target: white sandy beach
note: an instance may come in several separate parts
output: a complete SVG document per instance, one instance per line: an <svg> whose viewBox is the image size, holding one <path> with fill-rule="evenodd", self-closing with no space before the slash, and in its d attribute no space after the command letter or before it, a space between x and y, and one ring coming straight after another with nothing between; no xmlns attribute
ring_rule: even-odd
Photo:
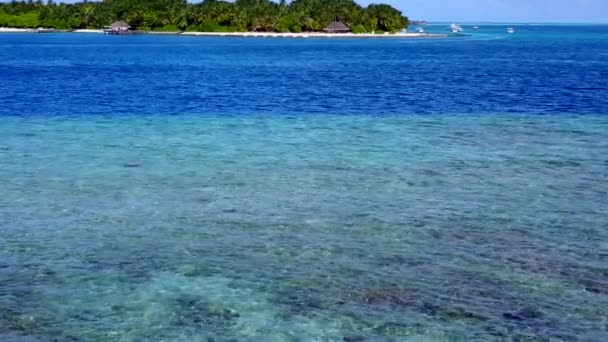
<svg viewBox="0 0 608 342"><path fill-rule="evenodd" d="M13 28L0 27L0 33L18 33L25 32L23 33L30 32L34 32L37 30L33 29L29 29Z"/></svg>
<svg viewBox="0 0 608 342"><path fill-rule="evenodd" d="M195 31L187 32L171 32L149 31L137 31L136 34L169 35L198 36L221 37L249 37L253 38L257 37L262 38L423 38L444 37L449 36L444 34L414 33L403 33L403 32L392 34L375 34L367 33L363 34L345 33L333 33L313 32L291 33L261 32L199 32ZM49 29L33 29L11 28L0 27L0 33L25 33L48 32L52 32L55 30ZM56 32L83 33L103 34L103 29L78 29L73 31L56 30Z"/></svg>
<svg viewBox="0 0 608 342"><path fill-rule="evenodd" d="M235 37L263 37L286 38L417 38L440 37L447 36L440 34L416 33L374 34L368 33L364 34L344 33L331 33L313 32L291 33L261 32L183 32L178 35L195 36L212 36ZM155 31L150 33L155 34Z"/></svg>
<svg viewBox="0 0 608 342"><path fill-rule="evenodd" d="M104 32L103 31L102 29L77 29L70 32L79 33L96 33L100 34Z"/></svg>
<svg viewBox="0 0 608 342"><path fill-rule="evenodd" d="M43 32L47 33L50 32L54 32L85 33L95 33L102 34L104 30L100 29L78 29L69 31L67 30L58 30L46 28L27 29L19 28L14 28L0 27L0 33L34 33Z"/></svg>

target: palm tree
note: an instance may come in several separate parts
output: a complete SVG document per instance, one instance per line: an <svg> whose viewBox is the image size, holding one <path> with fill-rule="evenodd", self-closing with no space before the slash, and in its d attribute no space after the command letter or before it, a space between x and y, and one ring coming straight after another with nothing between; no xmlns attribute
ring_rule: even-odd
<svg viewBox="0 0 608 342"><path fill-rule="evenodd" d="M81 28L86 28L90 27L91 22L95 12L95 8L93 5L89 4L85 4L81 6L80 7L80 11L79 15L81 23Z"/></svg>

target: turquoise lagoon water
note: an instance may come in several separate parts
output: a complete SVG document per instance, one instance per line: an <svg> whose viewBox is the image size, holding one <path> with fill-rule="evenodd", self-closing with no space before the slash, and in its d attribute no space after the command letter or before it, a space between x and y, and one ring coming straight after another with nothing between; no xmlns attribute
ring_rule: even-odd
<svg viewBox="0 0 608 342"><path fill-rule="evenodd" d="M607 70L608 49L603 27L581 39L580 28L548 27L542 34L504 38L498 27L492 39L485 37L415 41L190 39L182 37L110 37L71 35L0 35L0 233L0 341L605 341L608 336L608 116L603 115L607 99L603 77Z"/></svg>

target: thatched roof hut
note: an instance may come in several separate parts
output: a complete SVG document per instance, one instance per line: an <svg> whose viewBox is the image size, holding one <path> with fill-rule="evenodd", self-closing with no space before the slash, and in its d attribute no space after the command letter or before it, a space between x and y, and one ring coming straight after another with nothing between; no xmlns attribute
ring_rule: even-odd
<svg viewBox="0 0 608 342"><path fill-rule="evenodd" d="M328 26L323 29L324 32L331 33L346 33L351 32L350 28L348 26L341 22L337 21L332 21Z"/></svg>
<svg viewBox="0 0 608 342"><path fill-rule="evenodd" d="M127 31L131 29L131 28L126 21L122 20L118 20L110 25L108 28L113 31Z"/></svg>

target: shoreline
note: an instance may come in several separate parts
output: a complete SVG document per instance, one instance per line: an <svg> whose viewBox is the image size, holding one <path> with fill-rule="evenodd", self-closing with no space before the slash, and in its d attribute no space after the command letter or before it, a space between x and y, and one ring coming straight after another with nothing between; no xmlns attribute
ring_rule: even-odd
<svg viewBox="0 0 608 342"><path fill-rule="evenodd" d="M186 32L174 33L174 34L186 36L231 37L247 37L270 38L429 38L448 37L449 35L438 34L420 33L371 34L371 33L356 34L352 33L327 33L313 32L291 33L263 32ZM158 34L158 32L150 32L147 34Z"/></svg>
<svg viewBox="0 0 608 342"><path fill-rule="evenodd" d="M360 34L348 33L331 33L313 32L291 33L263 32L211 32L189 31L170 32L154 31L134 31L126 35L170 35L183 36L206 37L237 37L260 38L441 38L450 37L453 35L447 34L417 33L403 33L403 32L391 34L387 33L381 34L364 33ZM77 33L104 34L104 30L100 29L87 29L65 30L47 29L43 28L35 29L9 28L0 27L0 33Z"/></svg>

